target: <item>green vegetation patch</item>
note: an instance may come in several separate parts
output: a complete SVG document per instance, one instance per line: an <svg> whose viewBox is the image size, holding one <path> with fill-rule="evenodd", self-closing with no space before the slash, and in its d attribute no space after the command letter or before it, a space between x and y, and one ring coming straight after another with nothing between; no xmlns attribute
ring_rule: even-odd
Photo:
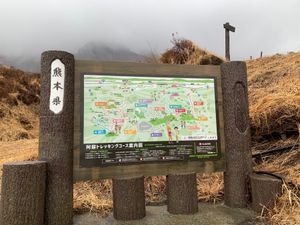
<svg viewBox="0 0 300 225"><path fill-rule="evenodd" d="M113 132L110 132L105 135L107 137L112 137L119 136L117 134Z"/></svg>
<svg viewBox="0 0 300 225"><path fill-rule="evenodd" d="M184 121L196 120L196 119L193 115L184 113L180 115L180 119Z"/></svg>
<svg viewBox="0 0 300 225"><path fill-rule="evenodd" d="M150 123L155 126L166 123L167 122L169 122L177 119L176 118L174 115L168 115L163 118L158 118L152 119L151 118Z"/></svg>

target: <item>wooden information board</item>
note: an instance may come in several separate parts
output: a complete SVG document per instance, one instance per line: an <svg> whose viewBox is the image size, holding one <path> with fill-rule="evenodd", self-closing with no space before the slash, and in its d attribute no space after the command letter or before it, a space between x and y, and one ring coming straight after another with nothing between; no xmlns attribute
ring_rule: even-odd
<svg viewBox="0 0 300 225"><path fill-rule="evenodd" d="M75 65L74 159L74 180L81 180L107 178L112 178L154 175L164 175L176 172L212 172L224 170L224 143L222 93L221 87L220 66L173 65L133 63L119 62L101 62L76 60Z"/></svg>

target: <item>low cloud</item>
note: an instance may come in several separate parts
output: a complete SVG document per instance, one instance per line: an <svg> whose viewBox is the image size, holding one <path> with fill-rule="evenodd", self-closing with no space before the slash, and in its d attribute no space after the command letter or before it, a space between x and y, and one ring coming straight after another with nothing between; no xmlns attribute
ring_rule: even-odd
<svg viewBox="0 0 300 225"><path fill-rule="evenodd" d="M201 47L220 55L224 56L224 34L223 23L228 22L236 26L236 32L231 34L231 53L232 59L243 60L250 56L257 57L262 50L266 54L285 53L289 51L299 51L300 45L300 31L298 23L300 19L300 2L296 0L279 1L269 0L255 0L246 2L237 0L222 1L218 0L206 1L188 0L184 1L174 0L139 0L104 0L98 1L66 0L62 1L54 0L29 0L25 1L9 0L3 0L1 4L0 27L1 31L0 40L0 56L17 57L32 57L38 60L41 52L50 49L66 50L75 54L80 48L88 43L104 43L113 46L122 46L137 54L142 54L151 50L156 53L160 53L171 46L170 40L172 33L178 33L177 37L181 37L193 40Z"/></svg>

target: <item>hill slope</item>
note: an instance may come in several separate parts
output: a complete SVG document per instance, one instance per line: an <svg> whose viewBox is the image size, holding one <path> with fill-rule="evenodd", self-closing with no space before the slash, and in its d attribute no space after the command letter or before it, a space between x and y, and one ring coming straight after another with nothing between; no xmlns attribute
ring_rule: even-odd
<svg viewBox="0 0 300 225"><path fill-rule="evenodd" d="M267 135L279 133L283 133L287 134L294 133L298 133L300 118L300 53L290 53L287 55L276 55L259 59L247 61L248 73L249 96L251 124L252 130L254 135Z"/></svg>
<svg viewBox="0 0 300 225"><path fill-rule="evenodd" d="M252 134L254 138L258 139L270 135L283 134L290 135L297 134L300 121L300 53L291 53L287 55L276 55L259 59L247 61L249 93L250 115ZM0 141L10 141L25 138L36 138L38 135L38 119L40 86L38 74L26 73L22 71L5 67L0 67ZM199 48L193 44L192 49L191 46L182 49L185 55L185 61L182 63L190 62L190 64L199 64L203 55L195 54L195 52L200 52ZM175 62L180 59L180 52L175 54L174 49L170 49L163 54L161 59L171 62Z"/></svg>
<svg viewBox="0 0 300 225"><path fill-rule="evenodd" d="M300 93L300 53L291 53L287 55L278 55L247 61L249 90L250 115L253 143L253 149L262 143L267 143L268 148L274 141L279 145L286 145L286 138L290 138L292 144L298 141L299 133L297 125L300 121L299 111L300 107L299 97ZM27 74L18 70L0 67L0 144L1 148L0 155L0 165L6 161L27 160L37 155L38 137L39 82L39 76L35 74ZM259 165L255 165L256 169L279 173L286 178L287 183L284 187L284 194L279 200L275 208L265 210L271 224L295 224L299 223L300 202L299 198L300 182L300 147L292 152L273 157ZM95 211L105 214L111 211L112 207L111 180L81 182L74 184L74 211ZM223 194L223 176L221 172L211 174L198 174L198 201L215 201L222 200ZM155 202L164 202L166 198L166 192L165 177L145 177L146 198L148 203ZM200 64L201 49L192 48L192 52L184 48L184 63L195 64ZM175 64L176 55L170 62ZM19 140L21 139L32 139L30 140Z"/></svg>
<svg viewBox="0 0 300 225"><path fill-rule="evenodd" d="M38 137L38 120L40 96L39 74L24 73L23 71L1 66L0 69L0 141L13 141L21 139L29 139Z"/></svg>

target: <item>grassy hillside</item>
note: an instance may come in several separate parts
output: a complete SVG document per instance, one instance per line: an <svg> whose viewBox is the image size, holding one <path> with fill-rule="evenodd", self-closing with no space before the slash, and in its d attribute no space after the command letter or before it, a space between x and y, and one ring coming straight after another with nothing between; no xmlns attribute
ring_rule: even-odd
<svg viewBox="0 0 300 225"><path fill-rule="evenodd" d="M39 74L26 73L22 71L11 68L0 66L0 141L13 141L23 139L30 139L38 137L38 120L40 96L40 85Z"/></svg>
<svg viewBox="0 0 300 225"><path fill-rule="evenodd" d="M286 55L276 55L247 61L249 92L250 116L252 136L252 151L257 152L277 146L284 146L288 144L295 144L299 142L300 104L300 53L291 53ZM0 165L8 161L34 159L37 154L38 140L39 90L39 74L28 74L18 70L0 67ZM278 200L274 209L264 209L263 215L268 224L300 224L300 162L300 148L294 147L293 151L264 158L262 163L254 165L255 169L279 173L285 177L286 182L283 187L284 193ZM79 182L74 185L74 208L75 212L94 211L105 215L112 210L112 193L110 180ZM173 48L166 51L161 57L161 62L166 63L195 64L219 64L224 60L199 48L193 42L177 40ZM198 200L214 202L223 200L223 173L214 173L212 174L198 174ZM145 177L146 204L161 204L166 201L165 176Z"/></svg>
<svg viewBox="0 0 300 225"><path fill-rule="evenodd" d="M248 73L249 95L251 126L253 132L253 136L269 135L284 134L289 136L290 135L298 133L300 121L300 53L290 53L287 55L276 55L255 60L247 61Z"/></svg>

